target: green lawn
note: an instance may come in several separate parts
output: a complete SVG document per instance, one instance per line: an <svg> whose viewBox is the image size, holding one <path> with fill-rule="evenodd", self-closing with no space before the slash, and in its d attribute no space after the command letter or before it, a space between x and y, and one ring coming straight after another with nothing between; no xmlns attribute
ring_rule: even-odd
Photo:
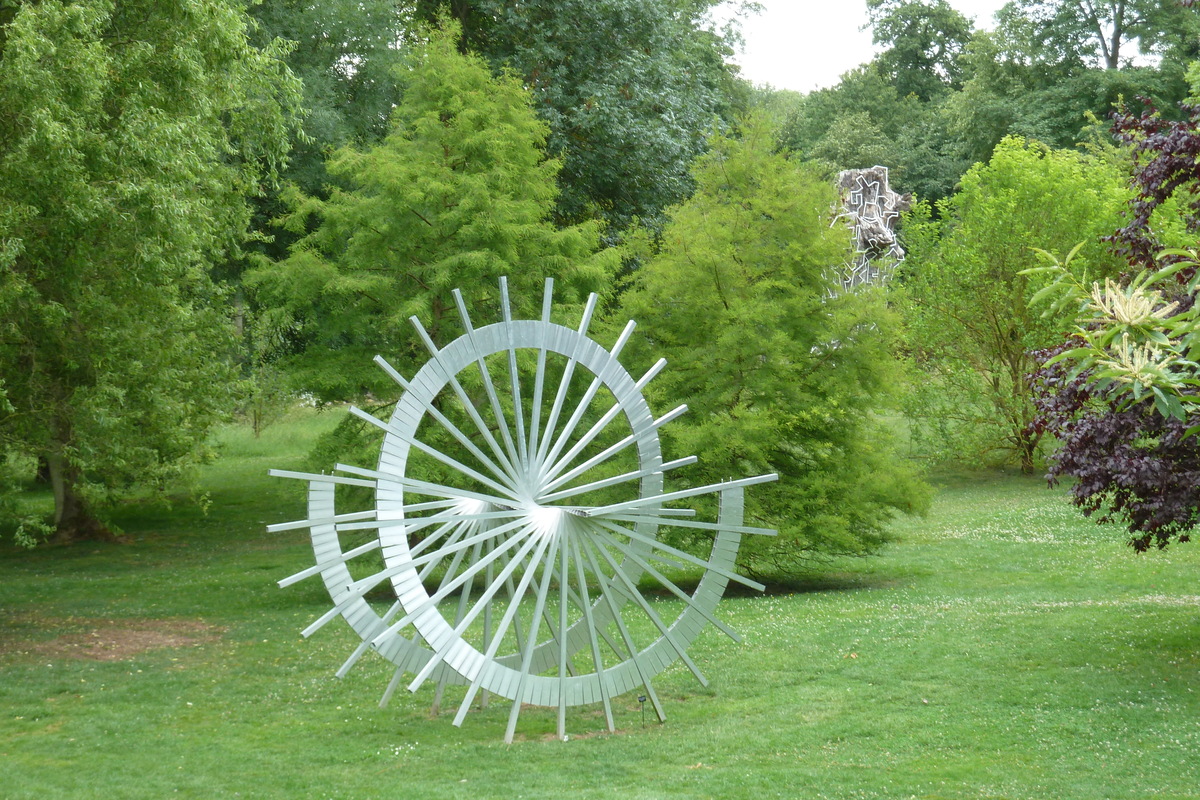
<svg viewBox="0 0 1200 800"><path fill-rule="evenodd" d="M212 505L205 516L193 500L128 505L118 519L132 543L30 552L0 547L0 798L481 798L1200 798L1200 544L1139 556L1123 545L1121 532L1087 523L1040 480L999 475L959 478L942 488L929 517L897 523L898 542L877 558L835 563L790 591L727 599L722 616L746 638L740 646L709 629L690 652L712 683L705 690L677 663L655 682L669 717L661 726L628 695L616 704L618 735L606 735L598 707L569 711L570 741L555 741L553 710L522 711L516 744L502 744L508 703L471 713L461 729L428 714L432 691L398 692L387 710L375 704L391 672L379 659L365 659L344 681L332 677L356 639L340 622L304 641L297 632L325 610L329 599L316 581L279 590L274 582L312 563L304 532L266 535L264 525L304 515L300 482L268 479L267 467L298 467L312 434L335 420L310 413L273 426L257 441L238 428L223 432L224 458L201 476Z"/></svg>

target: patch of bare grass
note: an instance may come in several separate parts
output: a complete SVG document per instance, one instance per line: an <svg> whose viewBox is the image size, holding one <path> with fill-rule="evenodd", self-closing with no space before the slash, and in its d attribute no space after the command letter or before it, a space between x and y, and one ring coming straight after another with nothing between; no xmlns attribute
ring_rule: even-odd
<svg viewBox="0 0 1200 800"><path fill-rule="evenodd" d="M19 619L8 619L0 630L0 658L27 656L109 662L128 660L145 652L157 649L191 647L217 641L226 629L195 619L58 618L34 616L26 616ZM47 632L54 632L53 638L43 638Z"/></svg>

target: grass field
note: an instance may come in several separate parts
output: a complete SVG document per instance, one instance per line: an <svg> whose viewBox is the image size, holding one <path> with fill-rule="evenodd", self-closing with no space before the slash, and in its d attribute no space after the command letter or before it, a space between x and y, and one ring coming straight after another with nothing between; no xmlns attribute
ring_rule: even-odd
<svg viewBox="0 0 1200 800"><path fill-rule="evenodd" d="M375 705L390 672L379 659L366 659L343 681L332 675L356 640L346 627L333 624L306 641L297 632L327 608L328 596L316 581L279 590L274 582L312 563L305 532L265 535L265 524L303 516L302 486L265 477L267 467L297 467L314 434L334 419L308 415L277 424L257 440L236 427L222 433L224 458L201 476L212 506L206 516L192 500L129 504L118 517L131 543L31 552L0 546L0 797L5 798L984 798L1200 798L1200 544L1139 556L1123 545L1121 532L1087 523L1040 480L1003 475L960 476L943 484L929 517L897 522L898 541L877 558L834 563L787 591L730 597L719 613L746 638L740 646L711 629L690 650L712 684L705 690L678 664L655 682L669 715L665 724L643 718L635 695L617 701L617 735L607 734L598 708L569 711L569 742L555 741L553 710L522 712L516 744L502 744L507 703L471 713L461 729L429 714L430 692L398 693L386 710Z"/></svg>

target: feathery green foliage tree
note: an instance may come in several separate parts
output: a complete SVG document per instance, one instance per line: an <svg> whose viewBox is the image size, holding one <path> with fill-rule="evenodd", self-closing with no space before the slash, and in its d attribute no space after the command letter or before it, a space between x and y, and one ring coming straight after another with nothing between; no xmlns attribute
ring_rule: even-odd
<svg viewBox="0 0 1200 800"><path fill-rule="evenodd" d="M221 0L46 2L19 4L0 29L0 294L0 369L10 405L0 411L0 450L43 459L54 487L56 536L63 541L111 535L98 515L98 504L128 485L160 482L174 476L227 407L229 396L228 350L232 327L208 270L237 249L249 226L248 200L279 167L295 124L300 89L281 60L287 50L279 41L259 50L247 42L248 20L239 5Z"/></svg>
<svg viewBox="0 0 1200 800"><path fill-rule="evenodd" d="M688 478L700 484L776 471L781 479L747 492L747 518L780 529L778 538L747 537L740 552L741 566L753 573L785 574L819 555L868 553L886 540L886 523L895 512L923 509L926 490L891 446L891 438L876 415L885 406L898 377L890 349L893 320L877 291L831 295L830 268L849 257L849 231L842 225L829 226L837 193L814 169L775 151L774 135L761 120L749 120L740 139L717 137L693 170L698 189L691 199L670 210L659 251L634 275L631 288L622 296L621 317L638 321L636 350L646 358L665 356L670 365L648 388L657 406L687 401L689 413L664 428L667 452L701 456Z"/></svg>
<svg viewBox="0 0 1200 800"><path fill-rule="evenodd" d="M498 277L508 276L516 314L530 313L541 294L544 277L559 278L560 295L606 289L619 263L616 251L597 252L602 225L595 221L558 230L551 221L559 163L544 156L547 126L535 116L529 93L514 76L493 77L482 58L458 52L456 23L448 22L446 31L429 31L427 43L413 48L400 76L404 101L393 113L390 132L378 146L340 149L328 163L329 172L346 188L335 188L327 200L293 192L293 211L282 223L301 235L284 261L254 269L246 278L262 306L261 333L296 377L297 387L325 401L394 397L397 388L371 361L379 353L404 370L424 361L426 356L407 319L417 314L436 340L443 341L447 322L457 331L452 289L465 288L481 318L494 318Z"/></svg>

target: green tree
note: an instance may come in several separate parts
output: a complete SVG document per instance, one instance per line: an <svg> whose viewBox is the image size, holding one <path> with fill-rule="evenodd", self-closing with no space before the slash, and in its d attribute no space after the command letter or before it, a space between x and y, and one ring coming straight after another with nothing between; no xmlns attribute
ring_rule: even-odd
<svg viewBox="0 0 1200 800"><path fill-rule="evenodd" d="M510 69L522 78L532 93L537 113L549 124L548 151L562 162L555 219L562 225L600 216L615 234L636 218L653 223L664 208L680 201L691 191L689 168L710 133L731 117L744 98L729 58L732 54L732 32L712 32L706 16L717 0L456 0L449 7L466 32L462 46L484 56L496 71ZM433 0L414 2L417 16L432 21L444 3Z"/></svg>
<svg viewBox="0 0 1200 800"><path fill-rule="evenodd" d="M965 76L962 89L945 100L944 114L949 130L963 142L971 161L987 160L996 144L1007 134L1037 139L1055 148L1074 148L1090 116L1107 117L1117 103L1123 102L1137 109L1140 97L1148 97L1157 105L1173 109L1187 91L1181 64L1164 57L1157 66L1131 66L1124 63L1120 69L1104 69L1081 47L1082 35L1063 38L1048 33L1042 24L1011 3L997 15L997 30L976 33L961 59Z"/></svg>
<svg viewBox="0 0 1200 800"><path fill-rule="evenodd" d="M972 33L971 22L944 0L866 0L874 44L885 46L876 62L884 73L890 76L901 96L912 94L925 101L960 86L962 69L958 61Z"/></svg>
<svg viewBox="0 0 1200 800"><path fill-rule="evenodd" d="M808 153L813 159L828 164L832 173L845 169L858 169L881 165L893 165L899 162L900 156L896 144L874 122L866 111L843 113L832 121L824 135Z"/></svg>
<svg viewBox="0 0 1200 800"><path fill-rule="evenodd" d="M6 6L0 41L0 301L0 370L10 406L0 411L0 447L46 462L54 489L56 534L62 541L110 535L98 516L100 502L129 485L161 482L174 476L228 405L230 325L209 267L238 249L250 223L247 201L280 166L292 129L300 90L281 60L287 51L278 41L258 50L247 39L248 20L238 5L213 0L172 2L49 1Z"/></svg>
<svg viewBox="0 0 1200 800"><path fill-rule="evenodd" d="M259 236L245 258L221 264L219 275L233 286L232 301L242 336L239 351L240 388L237 412L252 424L256 433L283 415L294 398L287 372L274 362L278 352L262 336L266 329L255 322L260 311L242 283L244 272L255 262L281 260L304 231L295 232L271 226L273 220L288 211L283 187L293 185L305 194L327 199L333 179L325 167L330 153L343 146L369 147L377 144L386 136L392 111L401 101L400 87L394 77L415 32L411 8L394 0L255 0L247 9L257 23L252 40L263 45L279 37L293 43L286 63L303 84L304 125L295 132L282 185L271 188L255 201L254 227Z"/></svg>
<svg viewBox="0 0 1200 800"><path fill-rule="evenodd" d="M670 366L650 384L651 400L660 406L687 400L689 413L664 429L668 451L701 457L690 478L705 484L737 476L777 472L781 479L747 493L749 518L780 529L778 538L748 537L740 552L743 568L755 573L786 572L822 553L867 553L886 539L886 522L895 512L921 509L925 495L875 415L885 403L896 377L888 333L892 321L879 295L868 292L830 297L829 268L849 257L849 236L845 226L829 224L836 197L833 187L810 166L776 152L773 134L760 120L750 120L739 139L717 137L694 169L697 190L691 199L671 210L659 252L634 275L631 288L622 296L621 318L637 319L644 357L666 356Z"/></svg>
<svg viewBox="0 0 1200 800"><path fill-rule="evenodd" d="M816 91L788 102L775 112L782 117L780 139L782 147L822 163L832 175L841 170L879 164L890 167L893 184L930 200L948 195L968 166L960 141L950 133L945 116L940 112L945 99L924 102L912 94L902 96L876 62L847 73L837 86Z"/></svg>
<svg viewBox="0 0 1200 800"><path fill-rule="evenodd" d="M788 104L780 130L781 143L790 150L806 156L819 144L835 121L848 115L863 113L869 114L871 124L889 139L894 141L905 127L920 113L921 102L913 96L902 96L884 73L874 63L845 73L837 86L818 90L803 96Z"/></svg>
<svg viewBox="0 0 1200 800"><path fill-rule="evenodd" d="M518 313L528 313L548 275L558 278L565 291L606 290L618 261L616 251L596 252L603 226L596 221L558 230L552 222L559 162L545 158L546 124L536 117L529 94L515 76L493 77L482 58L458 52L456 24L448 23L448 30L427 32L425 43L411 50L399 79L405 101L393 112L388 136L375 147L342 147L327 166L338 185L327 199L296 193L284 225L301 236L283 261L254 269L246 278L263 308L259 333L295 374L297 386L327 401L394 396L397 389L371 360L382 353L402 369L425 360L407 318L417 314L435 339L441 339L448 321L456 319L452 290L463 286L483 308L494 302L498 277L508 275Z"/></svg>
<svg viewBox="0 0 1200 800"><path fill-rule="evenodd" d="M264 0L250 5L249 12L258 23L253 39L264 46L276 37L296 43L287 56L287 64L303 84L305 113L302 135L296 137L286 177L308 193L324 195L329 179L324 167L328 151L342 146L375 144L386 135L391 111L400 100L399 90L392 72L401 65L412 25L412 14L394 0L322 0L318 4L301 0Z"/></svg>
<svg viewBox="0 0 1200 800"><path fill-rule="evenodd" d="M961 191L941 204L941 221L931 221L927 204L912 215L905 226L908 257L898 278L904 286L910 353L930 379L920 383L914 410L921 431L957 451L955 455L969 461L999 452L1016 461L1027 472L1033 470L1040 437L1030 426L1034 413L1027 378L1036 366L1028 352L1056 342L1069 321L1042 317L1028 310L1029 299L1045 283L1021 272L1040 263L1034 248L1064 256L1080 242L1085 243L1072 262L1075 269L1088 268L1092 275L1116 274L1122 264L1098 240L1115 228L1129 194L1120 170L1112 163L1009 136L1000 143L988 164L977 164L962 178Z"/></svg>
<svg viewBox="0 0 1200 800"><path fill-rule="evenodd" d="M1016 0L1009 5L1033 23L1044 46L1055 48L1066 56L1076 56L1104 69L1113 70L1127 66L1136 54L1166 55L1180 49L1194 49L1197 24L1195 12L1182 3L1171 0Z"/></svg>

